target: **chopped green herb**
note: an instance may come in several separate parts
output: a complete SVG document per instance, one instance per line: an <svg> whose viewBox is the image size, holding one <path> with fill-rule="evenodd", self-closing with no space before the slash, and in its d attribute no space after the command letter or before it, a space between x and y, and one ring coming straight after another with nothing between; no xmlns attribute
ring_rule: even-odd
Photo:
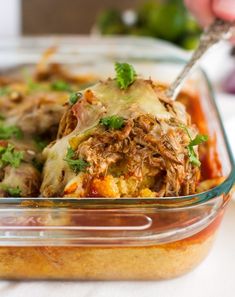
<svg viewBox="0 0 235 297"><path fill-rule="evenodd" d="M82 94L81 92L74 92L76 93L72 93L69 98L69 101L71 105L74 105L76 102L77 104L77 102L80 98L81 100Z"/></svg>
<svg viewBox="0 0 235 297"><path fill-rule="evenodd" d="M80 158L81 159L74 159L76 156L74 151L71 147L67 149L67 151L66 158L64 159L68 164L72 170L76 173L78 173L82 171L85 171L89 164L88 162Z"/></svg>
<svg viewBox="0 0 235 297"><path fill-rule="evenodd" d="M208 137L209 136L205 135L198 134L192 141L192 138L189 145L192 146L194 146L202 144L204 142L208 141Z"/></svg>
<svg viewBox="0 0 235 297"><path fill-rule="evenodd" d="M75 152L70 146L67 150L66 158L72 159L71 158L75 157Z"/></svg>
<svg viewBox="0 0 235 297"><path fill-rule="evenodd" d="M21 192L22 192L20 188L18 186L16 187L12 187L2 184L1 186L0 184L0 188L7 192L10 195L8 196L15 197L21 197Z"/></svg>
<svg viewBox="0 0 235 297"><path fill-rule="evenodd" d="M71 91L71 87L67 82L60 80L56 81L55 81L51 83L51 89L55 91Z"/></svg>
<svg viewBox="0 0 235 297"><path fill-rule="evenodd" d="M201 163L196 154L193 147L203 143L204 142L208 140L208 136L206 135L201 135L199 134L193 139L192 140L190 136L190 138L191 140L188 146L189 158L190 162L196 166L200 167Z"/></svg>
<svg viewBox="0 0 235 297"><path fill-rule="evenodd" d="M4 96L9 95L9 94L11 91L9 87L7 86L0 88L0 96Z"/></svg>
<svg viewBox="0 0 235 297"><path fill-rule="evenodd" d="M21 192L22 192L20 188L18 186L16 187L10 187L7 189L7 193L8 192L10 196L15 197L21 197Z"/></svg>
<svg viewBox="0 0 235 297"><path fill-rule="evenodd" d="M36 146L39 151L42 151L48 144L48 142L40 137L41 136L35 136L34 139L33 139Z"/></svg>
<svg viewBox="0 0 235 297"><path fill-rule="evenodd" d="M189 157L189 159L190 163L191 163L196 166L198 167L202 164L201 163L196 154L193 147L189 145L187 146Z"/></svg>
<svg viewBox="0 0 235 297"><path fill-rule="evenodd" d="M0 160L0 168L10 165L14 167L14 168L18 168L21 163L22 159L23 161L24 153L21 151L16 151L14 150L14 146L10 144L9 143L7 147L4 147L0 146L0 155L1 153Z"/></svg>
<svg viewBox="0 0 235 297"><path fill-rule="evenodd" d="M22 130L18 127L14 125L9 125L9 126L1 122L0 123L0 139L10 139L8 138L14 137L18 139L22 139L23 135L23 134Z"/></svg>
<svg viewBox="0 0 235 297"><path fill-rule="evenodd" d="M136 77L136 73L132 65L131 65L127 63L115 63L116 78L118 85L120 88L121 89L127 89L129 85L133 83L134 82Z"/></svg>
<svg viewBox="0 0 235 297"><path fill-rule="evenodd" d="M199 145L208 140L208 136L206 135L204 135L198 134L193 140L186 126L184 125L180 125L181 128L185 130L185 131L189 137L190 141L189 145L187 147L189 155L189 161L194 165L199 167L201 164L201 163L196 154L193 147Z"/></svg>
<svg viewBox="0 0 235 297"><path fill-rule="evenodd" d="M123 127L124 123L124 118L119 116L114 115L112 116L106 117L101 119L100 122L103 125L108 128L117 129L121 129Z"/></svg>

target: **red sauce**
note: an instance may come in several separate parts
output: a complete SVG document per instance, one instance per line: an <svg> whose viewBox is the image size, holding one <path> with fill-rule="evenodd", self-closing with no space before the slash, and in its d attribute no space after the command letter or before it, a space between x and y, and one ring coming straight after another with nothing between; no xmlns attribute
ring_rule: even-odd
<svg viewBox="0 0 235 297"><path fill-rule="evenodd" d="M200 159L202 164L201 167L201 178L202 180L220 177L222 176L222 167L219 158L216 146L217 144L217 140L216 135L209 135L209 132L207 124L207 120L204 113L200 100L199 95L195 95L193 96L186 93L182 92L179 97L179 101L183 103L186 107L187 112L190 114L192 121L197 127L200 133L204 134L209 136L209 140L205 143L200 146Z"/></svg>

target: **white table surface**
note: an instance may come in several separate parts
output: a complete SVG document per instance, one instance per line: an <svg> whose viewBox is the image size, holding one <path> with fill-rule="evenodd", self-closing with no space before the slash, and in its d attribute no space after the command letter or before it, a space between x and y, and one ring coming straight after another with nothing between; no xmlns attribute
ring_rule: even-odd
<svg viewBox="0 0 235 297"><path fill-rule="evenodd" d="M0 0L0 23L1 21L0 30L0 38L18 36L20 33L21 27L20 22L21 24L21 11L20 6L21 0L11 0L3 1L5 0Z"/></svg>
<svg viewBox="0 0 235 297"><path fill-rule="evenodd" d="M59 281L41 282L0 281L0 297L49 297L53 296L60 297L123 297L129 296L142 297L147 297L151 296L158 297L235 297L235 201L232 201L229 206L214 246L211 252L205 261L196 269L192 272L182 277L172 280L156 282L152 281L146 282L66 282ZM219 57L218 52L209 54L207 61L203 63L213 82L217 89L216 97L233 150L235 150L235 96L225 95L219 91L218 82L226 73L232 65L235 67L235 62L230 60L225 54L228 48L224 46Z"/></svg>

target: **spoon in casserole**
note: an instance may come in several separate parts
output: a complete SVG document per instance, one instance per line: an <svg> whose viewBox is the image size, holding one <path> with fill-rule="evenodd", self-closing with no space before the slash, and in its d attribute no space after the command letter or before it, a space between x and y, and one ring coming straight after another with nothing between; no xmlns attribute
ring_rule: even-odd
<svg viewBox="0 0 235 297"><path fill-rule="evenodd" d="M234 24L233 22L223 21L225 20L220 19L216 19L203 33L200 39L199 45L192 55L192 56L181 72L169 87L166 91L165 94L167 97L173 100L176 99L177 96L181 86L188 75L191 71L193 67L209 48L224 38Z"/></svg>

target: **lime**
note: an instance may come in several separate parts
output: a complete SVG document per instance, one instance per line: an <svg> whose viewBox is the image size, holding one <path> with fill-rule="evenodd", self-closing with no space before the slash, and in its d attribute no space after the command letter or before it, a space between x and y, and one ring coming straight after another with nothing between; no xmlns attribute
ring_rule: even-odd
<svg viewBox="0 0 235 297"><path fill-rule="evenodd" d="M125 26L123 22L121 12L114 10L106 10L99 15L97 24L102 34L110 34L108 35L115 34L121 34L125 33Z"/></svg>
<svg viewBox="0 0 235 297"><path fill-rule="evenodd" d="M169 41L175 41L184 33L187 16L186 11L181 7L174 4L163 4L156 10L154 10L150 13L148 23L148 27L150 31L154 33L155 36Z"/></svg>
<svg viewBox="0 0 235 297"><path fill-rule="evenodd" d="M137 13L138 17L138 21L144 28L147 25L150 15L152 12L158 10L158 9L160 6L160 4L158 2L154 1L148 1L143 4L140 7Z"/></svg>
<svg viewBox="0 0 235 297"><path fill-rule="evenodd" d="M181 41L180 45L187 50L191 50L195 49L198 45L199 41L199 35L194 35L196 36L187 36Z"/></svg>
<svg viewBox="0 0 235 297"><path fill-rule="evenodd" d="M190 16L188 16L186 22L185 27L185 31L190 34L198 34L202 32L202 29L201 28L194 18Z"/></svg>

